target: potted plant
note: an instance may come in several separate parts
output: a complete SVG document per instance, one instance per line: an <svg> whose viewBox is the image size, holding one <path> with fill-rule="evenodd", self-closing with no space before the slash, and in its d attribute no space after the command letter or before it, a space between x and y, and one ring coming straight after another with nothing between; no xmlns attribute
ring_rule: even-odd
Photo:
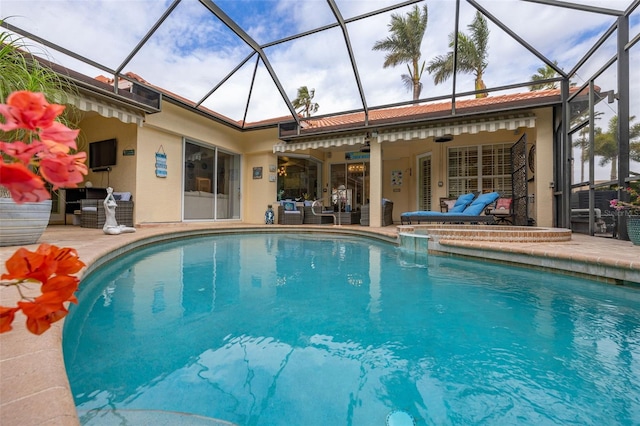
<svg viewBox="0 0 640 426"><path fill-rule="evenodd" d="M19 38L14 38L9 32L0 32L0 104L5 104L10 94L19 91L26 91L43 93L44 97L64 103L69 94L76 94L77 90L72 82L37 62ZM50 197L44 200L23 200L19 204L13 200L8 189L0 185L0 246L9 246L36 243L48 225L52 204ZM0 130L0 141L5 144L17 142L31 143L27 139L34 136L24 129ZM65 113L57 116L57 121L66 125L73 124L72 110L66 109ZM13 161L7 149L1 149L2 161L8 163ZM39 166L39 159L35 157L29 161L28 167L35 172Z"/></svg>
<svg viewBox="0 0 640 426"><path fill-rule="evenodd" d="M623 190L629 195L629 201L623 201L616 199L611 200L610 205L621 214L626 215L627 231L629 238L634 245L640 245L640 182L630 183L629 187L628 187Z"/></svg>

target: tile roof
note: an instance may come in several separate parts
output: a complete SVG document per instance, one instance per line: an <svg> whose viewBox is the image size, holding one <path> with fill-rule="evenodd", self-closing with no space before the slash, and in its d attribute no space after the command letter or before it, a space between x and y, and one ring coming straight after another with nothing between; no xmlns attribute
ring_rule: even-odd
<svg viewBox="0 0 640 426"><path fill-rule="evenodd" d="M559 104L561 100L559 89L544 90L484 97L483 98L465 99L455 101L456 115L467 115L473 113L483 113L508 109L529 107L547 104ZM431 118L439 118L451 116L452 106L451 100L443 102L425 103L410 106L379 109L369 111L369 126L397 123L404 121L412 121ZM321 129L338 128L358 124L365 125L365 115L363 111L354 113L305 120L306 126L301 132L309 132Z"/></svg>

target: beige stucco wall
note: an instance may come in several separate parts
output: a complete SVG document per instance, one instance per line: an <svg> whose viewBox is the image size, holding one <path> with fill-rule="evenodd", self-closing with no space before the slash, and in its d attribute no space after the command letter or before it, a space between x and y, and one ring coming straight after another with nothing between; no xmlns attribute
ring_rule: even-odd
<svg viewBox="0 0 640 426"><path fill-rule="evenodd" d="M272 147L279 142L277 128L245 132L239 131L183 109L173 104L164 102L162 113L148 115L142 127L91 114L81 122L83 137L88 142L112 138L118 139L118 163L111 172L90 173L87 178L96 187L112 186L116 191L131 191L135 200L134 218L135 224L177 222L182 221L183 143L184 138L206 145L216 146L228 152L241 155L242 186L240 190L241 218L246 223L263 223L267 204L276 204L277 182L269 180L271 166L276 166L278 158ZM536 144L535 179L529 183L529 192L534 201L530 207L530 214L539 226L553 226L552 190L548 185L553 179L553 132L551 108L536 110L537 129L526 129L459 135L448 143L435 143L431 139L377 143L374 139L370 156L370 198L374 200L384 197L394 201L393 219L399 224L401 212L416 210L418 196L417 167L420 156L430 155L432 163L432 210L439 210L438 199L449 195L447 184L447 150L452 147L502 143L515 143L526 131L528 147ZM355 151L358 147L344 147L329 152L308 150L288 153L284 155L312 157L324 162L322 189L327 188L331 164L345 162L344 151ZM167 177L161 178L155 175L155 154L160 151L167 155ZM401 185L392 184L393 172L402 172L403 176ZM370 218L372 226L380 220L378 209L373 209ZM254 167L262 167L262 179L253 179ZM135 156L122 156L124 149L135 149ZM330 195L323 192L325 199Z"/></svg>
<svg viewBox="0 0 640 426"><path fill-rule="evenodd" d="M550 187L553 180L553 114L551 108L535 110L536 120L536 132L535 136L532 140L536 147L535 164L535 179L531 188L529 188L529 192L535 194L533 205L534 209L537 226L550 227L555 226L554 219L554 215L553 194L555 189Z"/></svg>
<svg viewBox="0 0 640 426"><path fill-rule="evenodd" d="M110 185L116 192L132 192L135 201L136 199L136 156L123 156L123 149L133 149L137 151L137 138L139 128L134 124L126 124L114 118L105 118L95 114L88 114L79 124L81 131L79 149L87 151L89 143L113 138L117 139L117 151L116 164L110 172L89 172L85 179L85 184L89 180L95 188L105 188Z"/></svg>
<svg viewBox="0 0 640 426"><path fill-rule="evenodd" d="M139 147L136 157L138 175L137 186L136 223L178 222L182 221L183 175L183 137L205 145L216 146L232 153L241 153L242 148L239 137L239 132L188 111L170 103L164 102L162 112L147 116L144 124L139 133ZM157 177L155 171L155 154L162 150L167 156L167 177Z"/></svg>
<svg viewBox="0 0 640 426"><path fill-rule="evenodd" d="M264 215L268 205L272 204L275 212L277 186L276 181L271 182L269 176L276 173L270 171L269 166L277 166L277 157L273 152L273 146L279 142L277 128L241 133L239 138L244 154L244 160L242 197L242 217L244 222L255 224L264 223ZM262 179L253 179L253 167L262 167Z"/></svg>

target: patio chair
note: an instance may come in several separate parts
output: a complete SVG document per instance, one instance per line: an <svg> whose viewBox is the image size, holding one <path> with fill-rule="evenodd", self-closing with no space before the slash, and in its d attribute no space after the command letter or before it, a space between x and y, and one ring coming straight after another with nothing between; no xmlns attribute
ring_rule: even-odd
<svg viewBox="0 0 640 426"><path fill-rule="evenodd" d="M425 211L406 212L401 214L401 224L407 224L434 223L477 223L496 224L495 216L483 214L485 209L499 198L499 193L495 192L480 194L477 198L474 198L475 194L471 193L459 197L452 209L447 212Z"/></svg>
<svg viewBox="0 0 640 426"><path fill-rule="evenodd" d="M496 219L496 223L501 224L513 224L512 198L501 198L503 197L497 199L495 205L488 207L485 211L485 215L493 215Z"/></svg>
<svg viewBox="0 0 640 426"><path fill-rule="evenodd" d="M303 224L304 212L304 206L297 206L296 202L292 200L281 201L278 211L278 223L286 225L299 225Z"/></svg>

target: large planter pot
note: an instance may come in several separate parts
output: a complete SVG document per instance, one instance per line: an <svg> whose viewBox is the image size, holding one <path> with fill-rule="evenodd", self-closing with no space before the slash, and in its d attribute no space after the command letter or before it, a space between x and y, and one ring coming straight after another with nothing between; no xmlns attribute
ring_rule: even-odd
<svg viewBox="0 0 640 426"><path fill-rule="evenodd" d="M632 215L627 218L627 230L630 241L635 245L640 246L640 215Z"/></svg>
<svg viewBox="0 0 640 426"><path fill-rule="evenodd" d="M34 244L38 241L48 224L51 212L52 201L48 200L40 202L33 202L18 204L9 198L0 198L0 246L14 246L30 244Z"/></svg>

